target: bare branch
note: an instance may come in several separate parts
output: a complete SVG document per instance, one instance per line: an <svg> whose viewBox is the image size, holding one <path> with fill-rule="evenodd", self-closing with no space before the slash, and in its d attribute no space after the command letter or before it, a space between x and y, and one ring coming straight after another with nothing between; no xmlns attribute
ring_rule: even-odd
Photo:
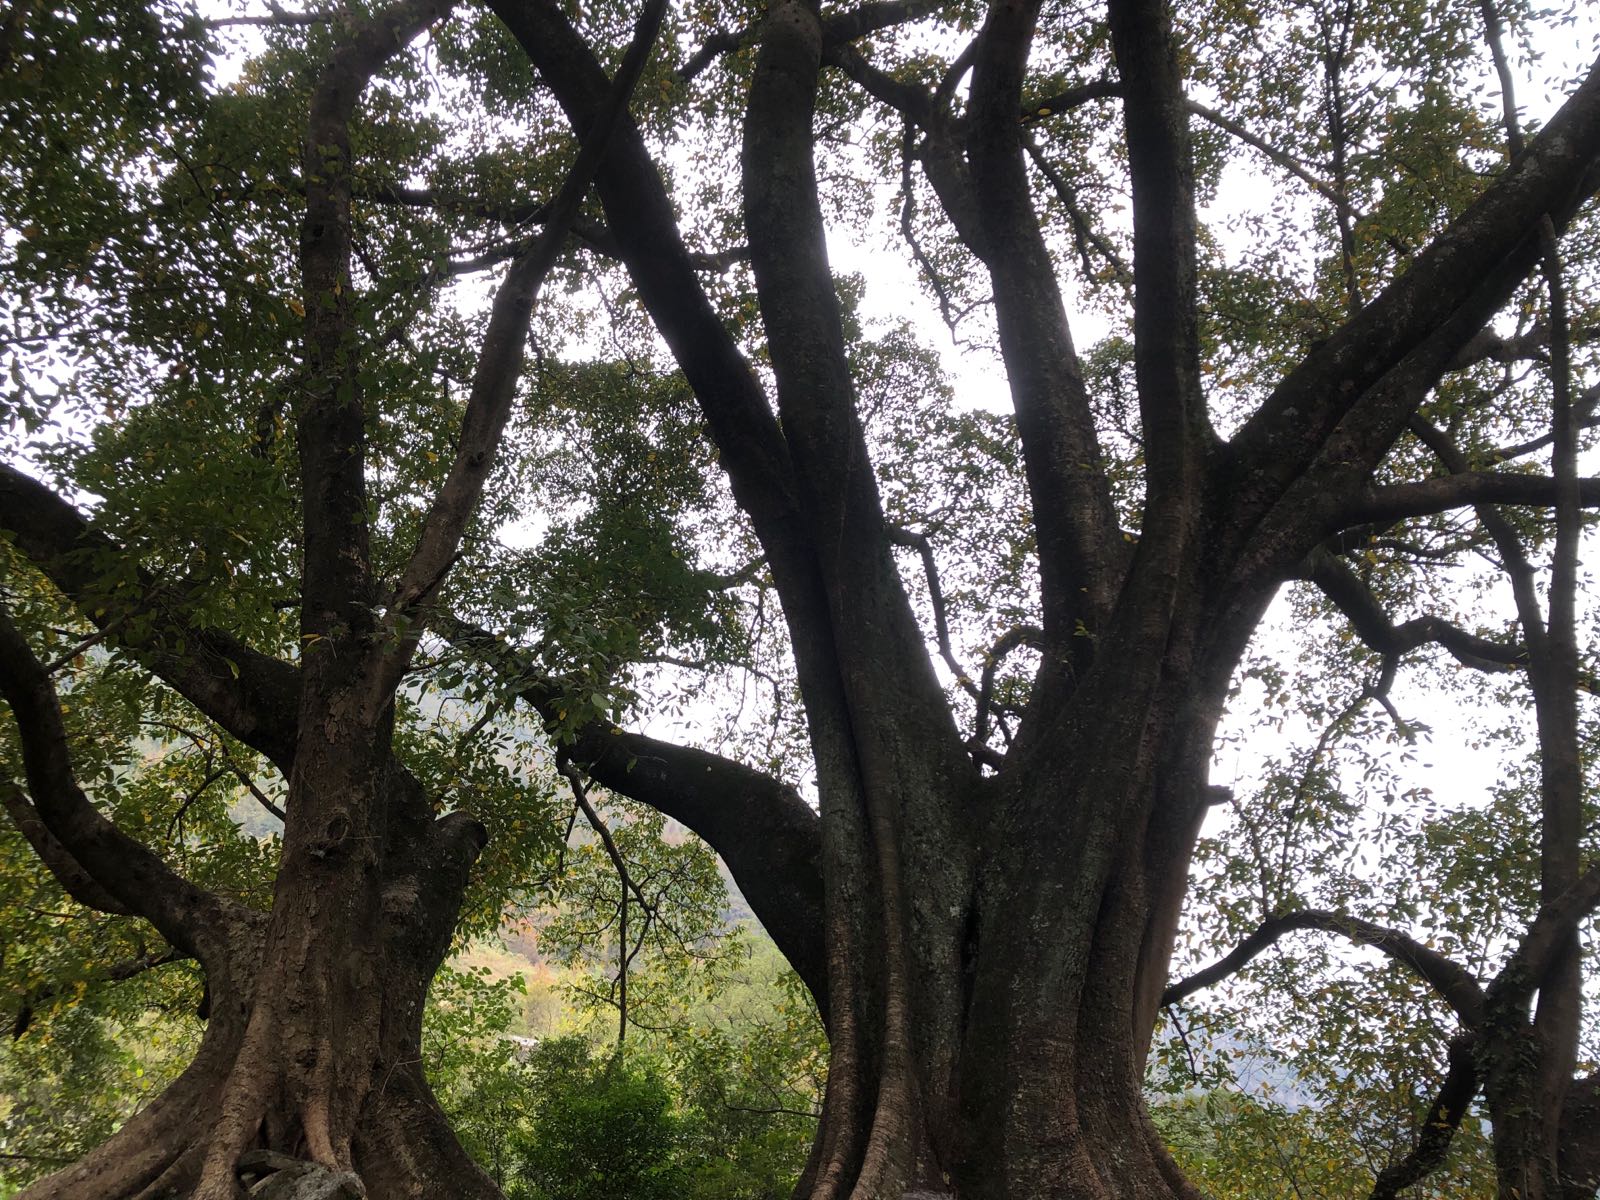
<svg viewBox="0 0 1600 1200"><path fill-rule="evenodd" d="M1030 157L1052 187L1069 216L1085 276L1092 278L1095 273L1089 254L1091 245L1104 258L1113 271L1119 282L1132 285L1133 271L1122 259L1116 248L1097 230L1078 202L1076 191L1058 168L1050 162L1035 138L1024 133L1023 143Z"/></svg>
<svg viewBox="0 0 1600 1200"><path fill-rule="evenodd" d="M1485 1009L1485 992L1471 972L1439 952L1432 950L1405 933L1354 916L1323 910L1303 910L1268 918L1223 959L1164 989L1161 1004L1173 1004L1234 974L1288 933L1311 929L1340 934L1357 944L1373 947L1403 965L1428 984L1453 1009L1464 1025L1473 1030L1481 1024Z"/></svg>
<svg viewBox="0 0 1600 1200"><path fill-rule="evenodd" d="M978 689L956 658L950 641L945 601L939 578L937 565L931 543L926 535L896 526L889 526L887 530L890 541L896 545L916 550L922 561L935 623L936 641L942 658L960 686L974 698L978 698Z"/></svg>
<svg viewBox="0 0 1600 1200"><path fill-rule="evenodd" d="M599 837L617 874L622 893L618 909L619 932L618 945L617 1005L619 1016L617 1041L619 1048L624 1042L628 1025L628 1006L627 995L629 966L638 946L630 951L628 944L628 893L632 892L646 913L647 922L655 909L635 883L624 859L607 825L590 802L581 774L569 760L559 760L558 771L568 780L576 804L583 812L591 827ZM639 946L646 935L641 929Z"/></svg>
<svg viewBox="0 0 1600 1200"><path fill-rule="evenodd" d="M987 743L989 714L992 704L995 674L1000 662L1015 649L1025 645L1042 652L1045 644L1043 630L1033 626L1019 626L1008 631L999 638L984 656L975 721L975 740L981 744Z"/></svg>
<svg viewBox="0 0 1600 1200"><path fill-rule="evenodd" d="M1318 194L1336 205L1348 205L1348 200L1336 187L1320 177L1303 161L1273 145L1235 118L1192 98L1185 98L1183 102L1188 111L1204 119L1260 153L1275 165L1299 179ZM1033 124L1098 100L1116 98L1123 94L1122 82L1113 80L1101 80L1081 84L1024 105L1021 118L1025 124ZM1359 218L1353 207L1350 212Z"/></svg>
<svg viewBox="0 0 1600 1200"><path fill-rule="evenodd" d="M1302 569L1302 577L1317 585L1350 621L1358 636L1371 648L1387 656L1397 657L1428 644L1441 645L1461 664L1485 671L1501 671L1527 664L1529 654L1525 646L1495 642L1470 633L1434 616L1416 617L1397 626L1359 577L1335 556L1320 548L1309 557Z"/></svg>
<svg viewBox="0 0 1600 1200"><path fill-rule="evenodd" d="M1185 102L1189 110L1258 151L1274 164L1303 182L1315 192L1359 221L1361 214L1349 205L1349 200L1339 188L1316 175L1311 168L1293 156L1272 145L1237 120L1198 101L1190 99Z"/></svg>
<svg viewBox="0 0 1600 1200"><path fill-rule="evenodd" d="M291 12L272 7L274 11L265 15L252 15L206 19L201 22L202 28L215 29L241 27L271 27L290 28L332 23L334 17L331 13Z"/></svg>
<svg viewBox="0 0 1600 1200"><path fill-rule="evenodd" d="M910 251L923 278L933 292L944 324L956 344L962 344L957 325L973 310L971 305L958 309L949 283L923 245L916 229L917 200L912 164L917 148L914 122L909 119L904 120L901 155L901 204L899 222L902 237Z"/></svg>
<svg viewBox="0 0 1600 1200"><path fill-rule="evenodd" d="M76 980L75 983L108 983L121 982L174 962L186 960L189 956L171 948L161 952L119 961L92 972L86 979ZM40 1007L63 993L67 989L62 986L49 986L30 991L24 996L12 1026L12 1040L22 1037L31 1024L34 1012Z"/></svg>

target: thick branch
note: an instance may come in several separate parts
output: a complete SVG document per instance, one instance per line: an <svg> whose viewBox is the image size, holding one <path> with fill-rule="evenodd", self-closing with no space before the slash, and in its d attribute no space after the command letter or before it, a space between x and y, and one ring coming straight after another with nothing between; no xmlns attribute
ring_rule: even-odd
<svg viewBox="0 0 1600 1200"><path fill-rule="evenodd" d="M973 63L966 151L973 212L970 219L962 210L965 195L953 195L929 161L930 177L962 235L988 267L993 285L997 325L1015 411L1038 538L1044 630L1051 646L1046 660L1086 662L1121 582L1121 541L1092 414L1059 287L1057 273L1034 210L1018 116L1028 53L1038 11L1037 3L993 4L981 34ZM1067 675L1054 667L1050 680L1065 686ZM1042 688L1046 706L1053 687Z"/></svg>
<svg viewBox="0 0 1600 1200"><path fill-rule="evenodd" d="M1267 510L1298 480L1329 494L1335 476L1342 487L1365 478L1432 384L1538 261L1540 219L1548 211L1560 230L1600 183L1600 65L1597 61L1582 84L1516 161L1414 261L1411 267L1294 368L1233 441L1236 459L1247 472L1232 495L1242 518ZM1329 465L1325 478L1310 479L1309 468L1321 456Z"/></svg>
<svg viewBox="0 0 1600 1200"><path fill-rule="evenodd" d="M869 0L856 9L831 15L822 22L824 42L830 46L839 46L935 12L940 5L934 0ZM751 24L732 30L720 29L712 32L697 51L676 70L680 80L690 82L705 70L715 59L738 49L750 41L759 29L757 25Z"/></svg>
<svg viewBox="0 0 1600 1200"><path fill-rule="evenodd" d="M964 757L951 715L893 561L877 482L859 416L837 292L829 264L814 158L813 127L822 42L820 19L804 0L783 0L770 9L750 93L742 150L744 209L759 303L775 380L783 432L795 465L797 490L825 589L840 673L853 722L881 719L892 709L904 728L917 727L936 740L919 754L926 761L931 751L951 765ZM890 761L863 766L906 780L917 765L905 761L902 741L866 737L858 724L853 731L857 751L883 746Z"/></svg>
<svg viewBox="0 0 1600 1200"><path fill-rule="evenodd" d="M1557 480L1548 476L1487 471L1469 471L1410 483L1371 487L1338 513L1335 521L1339 529L1366 523L1382 523L1480 505L1499 504L1554 507L1557 496ZM1584 507L1600 507L1600 477L1577 479L1578 500Z"/></svg>
<svg viewBox="0 0 1600 1200"><path fill-rule="evenodd" d="M873 575L879 571L885 527L864 436L854 409L854 394L837 295L828 262L813 156L812 124L821 51L820 19L799 0L781 0L767 17L745 125L742 172L745 183L745 217L762 315L774 370L784 434L796 461L803 506L816 530L816 545L825 572Z"/></svg>
<svg viewBox="0 0 1600 1200"><path fill-rule="evenodd" d="M302 628L308 669L315 680L329 673L352 677L373 649L372 586L369 557L369 521L365 473L366 428L357 342L352 331L354 301L351 272L352 151L349 127L357 102L373 76L416 35L450 10L453 0L405 0L356 24L330 53L311 97L302 168L306 191L299 250L303 310L304 396L297 415L302 501ZM328 661L342 653L343 664Z"/></svg>
<svg viewBox="0 0 1600 1200"><path fill-rule="evenodd" d="M1600 1072L1572 1081L1561 1116L1559 1162L1564 1189L1561 1200L1591 1200L1600 1188Z"/></svg>
<svg viewBox="0 0 1600 1200"><path fill-rule="evenodd" d="M1176 536L1179 514L1194 511L1202 461L1212 438L1200 384L1193 164L1186 109L1167 4L1160 0L1115 0L1110 6L1112 38L1123 86L1125 126L1133 197L1135 366L1142 424L1147 497L1141 558L1154 538L1173 538L1174 551L1184 543Z"/></svg>
<svg viewBox="0 0 1600 1200"><path fill-rule="evenodd" d="M794 788L764 773L724 757L626 731L605 722L595 722L578 731L565 753L595 781L619 794L649 806L690 828L718 853L763 926L817 998L820 1012L828 1012L823 933L820 821ZM484 630L453 620L442 631L456 646L487 664L549 723L556 724L563 694L558 682L539 675L518 653Z"/></svg>
<svg viewBox="0 0 1600 1200"><path fill-rule="evenodd" d="M1591 866L1568 888L1553 900L1544 904L1514 953L1488 990L1492 1001L1513 1002L1529 996L1540 987L1553 962L1565 952L1567 941L1582 922L1600 906L1600 862Z"/></svg>
<svg viewBox="0 0 1600 1200"><path fill-rule="evenodd" d="M617 129L595 182L619 251L642 301L695 393L740 507L750 516L768 559L791 625L796 627L795 647L802 689L815 701L836 686L830 652L832 640L809 535L802 522L789 453L762 386L702 288L680 233L672 201L635 125L625 115ZM550 87L576 130L590 127L609 87L609 79L556 3L514 4L492 0L491 6L510 29Z"/></svg>
<svg viewBox="0 0 1600 1200"><path fill-rule="evenodd" d="M0 529L107 638L130 653L234 737L262 753L285 772L293 757L299 684L297 668L255 650L229 634L193 624L187 616L187 599L180 589L163 584L135 563L119 544L94 528L77 510L50 489L9 466L0 463Z"/></svg>
<svg viewBox="0 0 1600 1200"><path fill-rule="evenodd" d="M1341 935L1358 944L1372 946L1409 969L1438 993L1468 1028L1475 1028L1483 1021L1485 993L1473 975L1465 968L1400 931L1381 926L1361 918L1324 910L1304 910L1267 919L1223 959L1166 988L1162 996L1163 1005L1175 1003L1234 974L1288 933L1305 930L1319 930Z"/></svg>
<svg viewBox="0 0 1600 1200"><path fill-rule="evenodd" d="M115 898L93 878L50 831L23 790L10 781L0 779L0 800L15 826L69 897L85 906L112 915L131 915L132 910Z"/></svg>

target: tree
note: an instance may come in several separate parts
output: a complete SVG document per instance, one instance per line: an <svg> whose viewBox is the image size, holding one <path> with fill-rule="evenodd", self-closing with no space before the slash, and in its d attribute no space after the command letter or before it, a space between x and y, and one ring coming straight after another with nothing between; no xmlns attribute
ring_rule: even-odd
<svg viewBox="0 0 1600 1200"><path fill-rule="evenodd" d="M1068 13L1017 0L975 8L891 2L823 12L801 0L669 14L666 53L646 62L663 16L498 0L483 13L405 0L391 7L206 20L178 10L14 9L5 23L8 261L19 420L93 401L91 449L54 453L55 490L16 465L0 472L0 520L17 554L0 651L25 784L6 784L7 810L62 888L86 906L140 917L206 973L209 1020L195 1064L114 1138L29 1196L230 1195L289 1154L358 1177L370 1195L495 1194L452 1137L417 1067L421 998L446 949L485 828L454 795L426 787L398 741L422 649L447 643L543 718L576 772L687 823L716 848L827 1016L831 1060L821 1127L800 1193L816 1199L948 1188L961 1196L1194 1196L1146 1113L1141 1084L1160 1008L1297 928L1374 945L1435 987L1464 1029L1427 1130L1377 1191L1426 1171L1472 1095L1485 1096L1502 1196L1572 1197L1593 1184L1596 1077L1574 1078L1584 992L1577 928L1600 900L1600 870L1583 862L1575 595L1582 511L1600 491L1575 465L1597 394L1582 385L1600 143L1600 62L1532 134L1514 103L1502 23L1532 18L1490 6L1171 11L1154 0ZM1532 686L1540 755L1537 905L1488 982L1404 932L1340 910L1275 911L1216 972L1167 979L1201 821L1223 795L1206 781L1217 722L1261 614L1291 579L1319 588L1377 660L1376 701L1401 660L1437 645L1470 668L1522 671ZM80 783L57 677L89 646L150 673L286 779L283 845L270 912L191 879L99 812ZM715 639L718 594L766 584L780 601L820 811L783 779L721 756L623 730L624 665ZM991 320L1012 403L1005 421L955 412L911 351L866 339L827 258L826 219L872 200L840 178L859 166L900 184L904 239L947 319ZM588 509L521 572L484 541L541 458L536 422L510 427L535 305L582 307L539 289L569 244L600 290L627 280L601 327L614 369L535 362L525 408L602 412ZM1305 201L1255 218L1279 253L1227 254L1198 213L1241 145ZM717 502L693 424L700 423L760 563L696 570L659 516ZM1470 631L1429 610L1440 569L1483 550L1510 579L1520 634ZM231 19L265 27L268 45L231 88L205 85L208 40ZM1062 299L1072 257L1121 334L1080 356ZM990 596L943 592L933 553L943 538L978 537L969 573L1002 579ZM505 263L484 323L447 303L452 277ZM1470 98L1477 74L1494 70L1506 117L1500 134ZM944 491L912 453L919 436L953 455ZM982 639L985 665L974 682L958 654ZM880 436L885 407L910 436Z"/></svg>

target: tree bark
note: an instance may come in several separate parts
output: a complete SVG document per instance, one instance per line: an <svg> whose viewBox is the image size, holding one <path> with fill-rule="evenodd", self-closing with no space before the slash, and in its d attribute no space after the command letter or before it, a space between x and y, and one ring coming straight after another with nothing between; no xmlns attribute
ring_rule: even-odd
<svg viewBox="0 0 1600 1200"><path fill-rule="evenodd" d="M502 1193L461 1148L421 1073L421 1019L428 986L448 950L468 871L482 844L482 828L464 817L449 816L409 830L410 850L397 851L377 897L381 916L372 994L371 1040L329 1041L330 1009L289 1003L282 974L266 970L266 927L259 914L250 914L226 934L226 957L202 956L209 997L207 1028L195 1061L165 1092L83 1160L25 1189L20 1200L104 1200L198 1194L204 1165L225 1155L224 1194L237 1194L240 1159L255 1161L271 1150L288 1162L317 1163L326 1170L354 1169L371 1200L414 1200L442 1194L496 1200ZM349 1119L349 1146L343 1166L320 1160L305 1121L326 1086L330 1117L334 1089L321 1081L331 1076L358 1096ZM324 908L311 923L298 925L298 945L305 948L327 940ZM255 1118L242 1138L229 1100L244 1094L257 1106ZM251 1044L248 1028L261 1012L274 1013L273 1037ZM302 948L299 961L325 971L313 955ZM396 786L419 796L415 782L403 777ZM362 1056L345 1051L354 1043Z"/></svg>

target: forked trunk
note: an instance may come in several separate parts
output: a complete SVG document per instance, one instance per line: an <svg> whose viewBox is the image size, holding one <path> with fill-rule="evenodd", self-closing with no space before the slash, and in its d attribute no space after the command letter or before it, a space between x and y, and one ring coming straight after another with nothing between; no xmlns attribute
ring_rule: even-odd
<svg viewBox="0 0 1600 1200"><path fill-rule="evenodd" d="M1037 772L1016 771L958 786L968 794L931 803L904 794L870 799L864 809L911 813L948 804L965 817L938 830L939 847L932 822L859 824L852 844L840 819L825 838L831 957L833 1059L822 1133L800 1193L811 1200L841 1200L929 1191L978 1200L1062 1197L1086 1200L1163 1200L1197 1196L1165 1151L1144 1107L1143 1077L1196 832L1209 800L1205 771L1226 672L1185 673L1170 641L1141 688L1129 654L1117 657L1118 669L1085 680L1066 720L1041 735L1054 747ZM905 892L894 869L901 856L947 861L943 892ZM951 901L958 877L966 887Z"/></svg>

